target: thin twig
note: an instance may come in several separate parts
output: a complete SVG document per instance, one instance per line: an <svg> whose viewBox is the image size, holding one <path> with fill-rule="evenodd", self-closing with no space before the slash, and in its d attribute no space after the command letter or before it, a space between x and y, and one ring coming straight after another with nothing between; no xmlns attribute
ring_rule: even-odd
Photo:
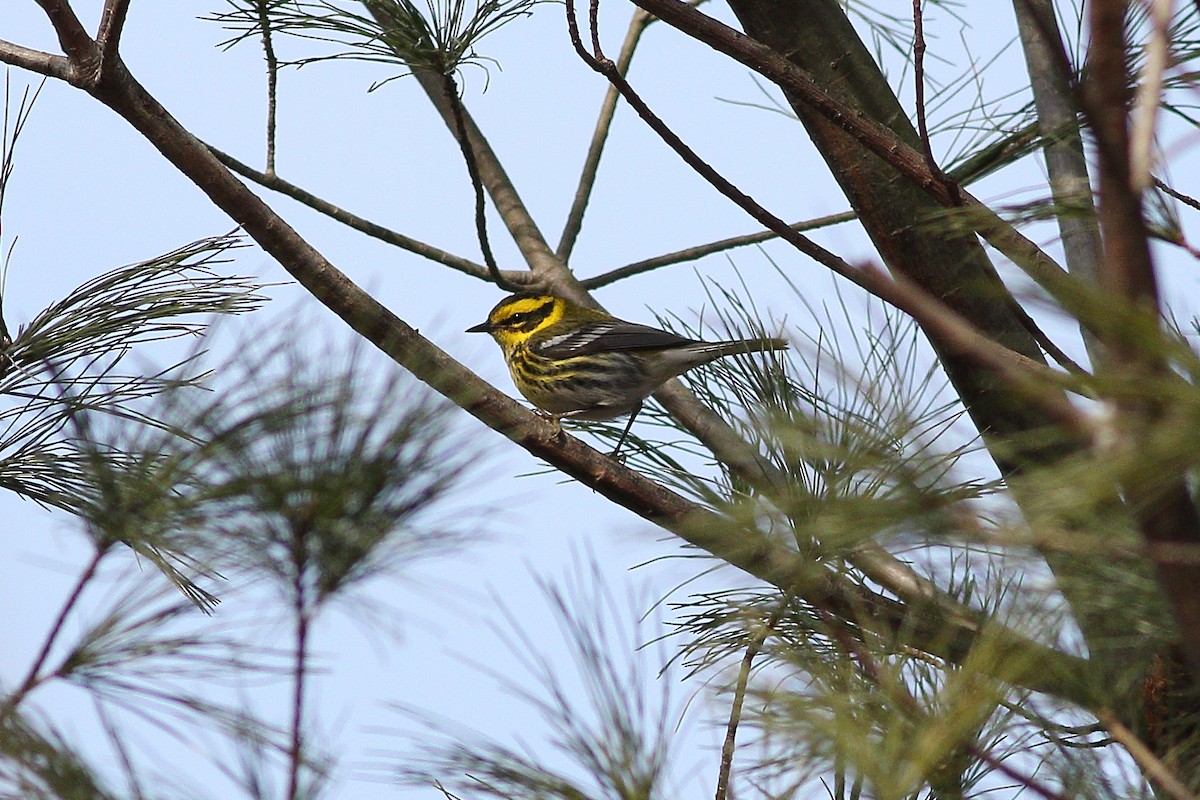
<svg viewBox="0 0 1200 800"><path fill-rule="evenodd" d="M119 46L129 6L129 0L107 0L104 7L96 39L99 50L99 63L97 67L97 79L102 82L108 79L113 73L115 61L119 58Z"/></svg>
<svg viewBox="0 0 1200 800"><path fill-rule="evenodd" d="M927 121L927 112L925 100L925 82L924 59L926 48L923 23L922 0L913 0L915 100L919 137L922 143L926 164L930 174L943 184L952 204L960 203L958 184L944 173L934 157Z"/></svg>
<svg viewBox="0 0 1200 800"><path fill-rule="evenodd" d="M268 5L269 0L256 0L256 4L267 70L268 101L266 127L266 163L265 174L275 176L277 91L278 75L278 63L274 48Z"/></svg>
<svg viewBox="0 0 1200 800"><path fill-rule="evenodd" d="M603 100L572 203L556 251L559 258L565 263L569 260L582 226L583 218L593 190L601 159L620 95L614 86L610 85ZM622 74L626 74L641 36L654 17L643 9L635 8L620 52L617 59L617 68Z"/></svg>
<svg viewBox="0 0 1200 800"><path fill-rule="evenodd" d="M473 277L489 281L490 275L485 266L407 236L349 212L275 175L268 175L245 164L211 145L205 145L218 160L231 170L264 187L280 193L328 217L362 233ZM523 271L505 271L505 277L516 284L529 275Z"/></svg>
<svg viewBox="0 0 1200 800"><path fill-rule="evenodd" d="M446 101L451 105L453 123L452 133L458 142L465 161L475 196L475 224L481 250L490 280L505 291L516 292L520 288L507 281L498 266L491 248L487 230L486 213L486 197L475 154L468 135L461 100L452 74L444 73L442 77Z"/></svg>
<svg viewBox="0 0 1200 800"><path fill-rule="evenodd" d="M1097 718L1114 740L1121 744L1149 779L1174 800L1196 800L1196 797L1166 764L1154 754L1146 744L1139 738L1110 711L1105 710L1097 714Z"/></svg>
<svg viewBox="0 0 1200 800"><path fill-rule="evenodd" d="M727 800L729 782L731 777L733 759L736 748L736 735L740 720L754 660L779 621L785 610L795 597L791 590L784 592L779 604L768 619L760 628L747 646L746 652L742 660L729 717L725 738L722 746L715 800Z"/></svg>
<svg viewBox="0 0 1200 800"><path fill-rule="evenodd" d="M1185 194L1169 186L1159 178L1155 177L1154 182L1155 187L1177 200L1194 209L1200 211L1200 201L1193 197Z"/></svg>
<svg viewBox="0 0 1200 800"><path fill-rule="evenodd" d="M4 703L0 708L0 719L7 717L38 684L42 680L40 673L49 657L51 651L63 629L67 618L81 598L85 588L95 576L101 561L108 552L108 547L97 543L93 554L52 624L45 640L18 689L6 698Z"/></svg>
<svg viewBox="0 0 1200 800"><path fill-rule="evenodd" d="M969 747L972 755L996 770L1047 800L1066 800L1076 795L1070 795L1051 789L1032 777L1020 772L988 751L972 743Z"/></svg>
<svg viewBox="0 0 1200 800"><path fill-rule="evenodd" d="M310 623L310 613L305 582L305 574L308 567L304 544L303 531L292 531L296 541L292 544L295 554L292 567L295 571L293 578L293 612L295 616L295 643L293 673L293 692L289 752L288 788L285 797L289 800L300 800L300 772L304 757L303 718L305 686L308 654L307 645Z"/></svg>
<svg viewBox="0 0 1200 800"><path fill-rule="evenodd" d="M925 99L925 83L924 58L927 48L924 34L922 0L912 0L912 7L914 31L914 82L916 114L919 136L923 146L927 164L931 172L937 169L936 162L934 158L928 129Z"/></svg>
<svg viewBox="0 0 1200 800"><path fill-rule="evenodd" d="M664 267L697 260L709 255L748 245L756 244L778 238L779 234L771 230L767 230L708 243L639 261L581 281L582 285L589 290L602 287L626 278ZM857 215L851 211L795 223L788 227L800 233L857 219Z"/></svg>

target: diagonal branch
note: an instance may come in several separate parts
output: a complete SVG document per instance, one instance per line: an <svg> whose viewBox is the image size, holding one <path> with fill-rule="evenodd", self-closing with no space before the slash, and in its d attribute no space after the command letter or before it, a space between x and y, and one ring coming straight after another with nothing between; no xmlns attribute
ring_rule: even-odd
<svg viewBox="0 0 1200 800"><path fill-rule="evenodd" d="M603 100L573 201L555 253L564 263L568 262L581 229L584 215L592 193L600 162L619 98L616 88L610 85ZM640 8L636 8L632 17L617 60L617 69L623 75L627 73L635 50L644 31L654 19L652 15Z"/></svg>
<svg viewBox="0 0 1200 800"><path fill-rule="evenodd" d="M796 95L803 103L841 129L942 205L957 209L963 221L1031 277L1058 302L1075 316L1086 320L1094 317L1093 309L1078 284L1039 247L972 195L931 173L923 155L898 137L891 130L835 98L815 81L810 74L765 45L706 15L680 0L635 0L636 4L688 35L731 57Z"/></svg>
<svg viewBox="0 0 1200 800"><path fill-rule="evenodd" d="M589 290L602 287L623 279L664 267L697 260L712 254L744 246L761 243L780 237L773 229L756 233L728 238L639 261L581 281L582 285ZM857 215L853 212L843 212L793 224L788 227L798 232L803 232L854 220Z"/></svg>
<svg viewBox="0 0 1200 800"><path fill-rule="evenodd" d="M485 280L491 279L485 266L407 236L349 212L274 174L269 174L252 168L211 145L205 145L221 163L236 173L264 187L278 192L332 219L367 235L468 275ZM514 283L528 281L529 273L525 271L503 271L505 278Z"/></svg>
<svg viewBox="0 0 1200 800"><path fill-rule="evenodd" d="M99 54L95 43L91 38L68 3L63 0L34 0L42 7L55 31L64 54L80 72L92 72L91 78L95 78L95 68L98 64Z"/></svg>

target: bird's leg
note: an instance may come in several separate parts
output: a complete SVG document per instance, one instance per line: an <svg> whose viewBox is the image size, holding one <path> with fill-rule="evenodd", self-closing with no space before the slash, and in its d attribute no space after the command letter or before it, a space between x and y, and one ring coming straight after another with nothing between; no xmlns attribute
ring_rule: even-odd
<svg viewBox="0 0 1200 800"><path fill-rule="evenodd" d="M617 459L621 447L630 432L632 425L642 407L642 403L638 403L631 412L627 423L616 446L609 455L610 458Z"/></svg>
<svg viewBox="0 0 1200 800"><path fill-rule="evenodd" d="M562 431L561 420L563 415L558 415L548 412L536 407L532 409L536 416L548 420L554 425L555 431L555 436L559 435Z"/></svg>

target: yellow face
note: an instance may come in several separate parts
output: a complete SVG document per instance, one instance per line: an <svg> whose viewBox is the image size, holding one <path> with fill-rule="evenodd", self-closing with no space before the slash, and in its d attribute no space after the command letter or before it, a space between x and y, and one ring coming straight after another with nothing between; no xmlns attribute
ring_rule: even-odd
<svg viewBox="0 0 1200 800"><path fill-rule="evenodd" d="M491 311L486 322L472 328L467 332L488 332L499 344L506 354L525 341L533 331L554 324L563 318L566 311L566 304L562 299L546 295L517 294L504 299Z"/></svg>

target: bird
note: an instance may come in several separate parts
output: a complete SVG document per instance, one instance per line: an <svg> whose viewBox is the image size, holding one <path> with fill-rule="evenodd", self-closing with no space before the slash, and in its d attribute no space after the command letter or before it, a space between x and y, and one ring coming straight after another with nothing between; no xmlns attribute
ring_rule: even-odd
<svg viewBox="0 0 1200 800"><path fill-rule="evenodd" d="M501 348L516 387L541 413L557 422L565 418L592 421L610 420L629 414L629 420L610 456L616 457L647 397L671 378L725 356L788 349L789 343L782 338L753 338L711 342L687 338L661 329L622 320L609 314L551 294L518 292L501 300L482 323L467 329L468 333L489 333Z"/></svg>

